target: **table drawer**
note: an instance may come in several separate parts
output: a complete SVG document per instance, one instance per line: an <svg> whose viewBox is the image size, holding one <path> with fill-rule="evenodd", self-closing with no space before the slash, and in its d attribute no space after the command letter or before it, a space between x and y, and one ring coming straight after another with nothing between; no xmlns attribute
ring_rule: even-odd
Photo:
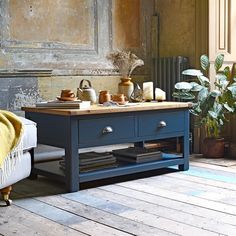
<svg viewBox="0 0 236 236"><path fill-rule="evenodd" d="M171 112L165 111L167 112L159 112L153 113L155 112L140 115L138 119L138 134L140 137L144 136L154 136L164 134L168 134L184 131L184 111L169 111Z"/></svg>
<svg viewBox="0 0 236 236"><path fill-rule="evenodd" d="M124 141L135 137L135 117L133 116L125 116L123 117L111 117L97 118L93 118L85 120L80 120L79 123L79 144L83 146L84 144L92 145L90 144L97 145L103 145L110 144L114 143L118 141Z"/></svg>

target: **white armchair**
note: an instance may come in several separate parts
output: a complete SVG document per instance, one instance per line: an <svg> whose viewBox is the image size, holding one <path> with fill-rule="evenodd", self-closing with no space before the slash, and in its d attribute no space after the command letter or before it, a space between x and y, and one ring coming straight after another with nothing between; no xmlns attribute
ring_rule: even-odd
<svg viewBox="0 0 236 236"><path fill-rule="evenodd" d="M11 185L29 176L31 171L31 157L30 150L32 150L36 147L37 143L37 132L36 123L25 118L21 117L20 118L24 126L24 132L22 137L23 141L23 154L22 158L16 162L14 169L11 173L3 183L0 183L0 191L6 204L9 205L11 204L11 200L9 198L10 193L12 188ZM0 174L0 180L1 178L1 172Z"/></svg>

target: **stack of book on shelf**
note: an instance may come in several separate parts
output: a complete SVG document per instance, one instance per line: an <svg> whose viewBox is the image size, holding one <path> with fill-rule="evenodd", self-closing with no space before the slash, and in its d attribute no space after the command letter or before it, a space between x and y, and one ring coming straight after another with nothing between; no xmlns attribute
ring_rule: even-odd
<svg viewBox="0 0 236 236"><path fill-rule="evenodd" d="M156 149L150 149L139 147L129 147L129 148L114 150L113 151L114 156L116 156L117 160L122 162L135 163L141 163L155 161L161 160L163 159L162 154L162 152Z"/></svg>
<svg viewBox="0 0 236 236"><path fill-rule="evenodd" d="M41 108L61 108L66 109L64 108L73 109L85 109L90 108L91 104L91 102L89 101L83 101L79 100L71 101L66 101L55 100L51 101L41 102L35 104L36 107Z"/></svg>
<svg viewBox="0 0 236 236"><path fill-rule="evenodd" d="M86 152L88 153L83 153L79 154L79 168L80 172L86 172L98 170L102 170L103 169L117 167L116 157L113 156L112 153L108 152L99 153L97 152ZM64 170L65 170L65 157L63 157L63 158L60 162L59 160L60 168Z"/></svg>
<svg viewBox="0 0 236 236"><path fill-rule="evenodd" d="M175 137L175 139L171 138L162 140L157 140L149 141L145 142L145 148L158 149L162 151L169 150L176 150L177 141Z"/></svg>

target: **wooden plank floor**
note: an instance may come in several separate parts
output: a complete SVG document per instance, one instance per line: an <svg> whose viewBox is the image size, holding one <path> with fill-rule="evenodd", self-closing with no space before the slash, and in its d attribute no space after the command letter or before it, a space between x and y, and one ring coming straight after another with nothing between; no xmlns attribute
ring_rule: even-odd
<svg viewBox="0 0 236 236"><path fill-rule="evenodd" d="M155 172L148 177L127 181L127 178L119 179L117 183L110 184L106 182L97 183L83 186L83 190L73 193L64 193L62 185L42 177L37 180L25 180L15 184L12 196L14 204L10 207L0 207L0 235L8 236L13 235L47 235L85 235L108 236L114 235L125 236L129 235L152 236L178 235L195 236L212 236L223 235L236 236L236 160L234 165L226 167L199 162L195 160L191 162L190 171L180 172L174 169Z"/></svg>

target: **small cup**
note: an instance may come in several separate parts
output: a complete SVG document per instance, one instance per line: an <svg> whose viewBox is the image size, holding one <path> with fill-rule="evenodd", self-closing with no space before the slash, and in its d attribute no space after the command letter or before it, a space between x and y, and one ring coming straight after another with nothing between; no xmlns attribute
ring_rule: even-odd
<svg viewBox="0 0 236 236"><path fill-rule="evenodd" d="M112 99L114 102L121 103L125 103L125 98L124 94L114 94L113 96L112 94Z"/></svg>
<svg viewBox="0 0 236 236"><path fill-rule="evenodd" d="M64 89L62 90L61 91L61 97L65 97L74 98L75 96L75 94L72 90L68 89Z"/></svg>
<svg viewBox="0 0 236 236"><path fill-rule="evenodd" d="M100 91L99 96L99 103L102 104L105 102L109 102L111 100L111 96L109 92L110 91L105 90L104 91Z"/></svg>

